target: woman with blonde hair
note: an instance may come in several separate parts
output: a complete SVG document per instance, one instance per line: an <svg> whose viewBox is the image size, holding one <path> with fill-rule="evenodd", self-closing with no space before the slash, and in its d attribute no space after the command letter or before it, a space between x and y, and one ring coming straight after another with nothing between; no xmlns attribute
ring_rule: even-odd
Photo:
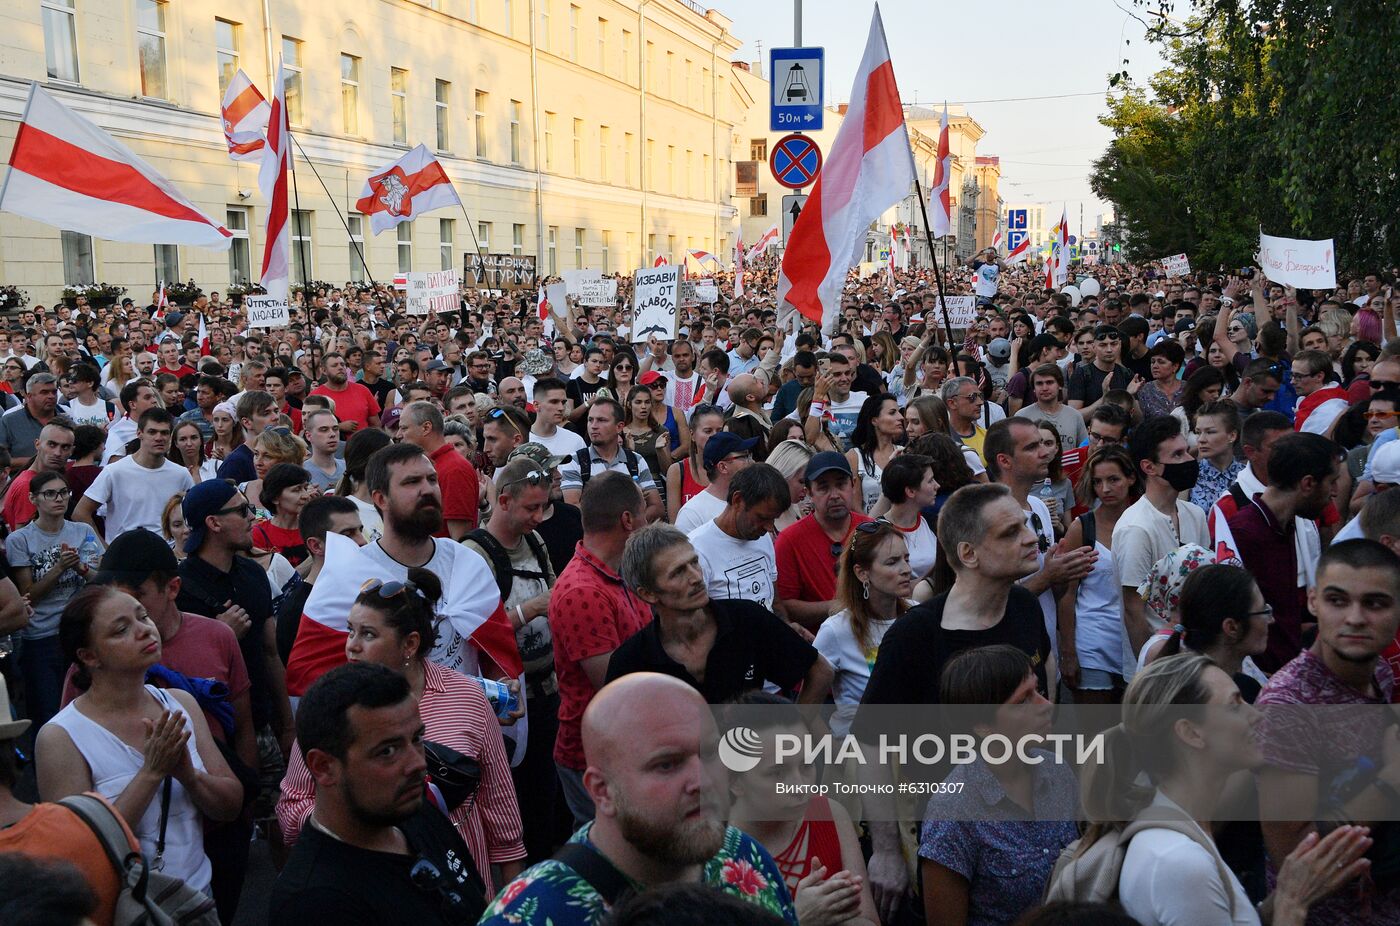
<svg viewBox="0 0 1400 926"><path fill-rule="evenodd" d="M1257 769L1265 762L1254 731L1262 716L1244 701L1233 679L1206 656L1191 654L1158 659L1136 675L1124 696L1120 723L1104 732L1105 761L1087 766L1082 781L1083 808L1092 825L1070 850L1074 855L1052 881L1047 899L1078 899L1074 863L1101 838L1124 835L1124 830L1142 817L1163 821L1163 825L1137 829L1126 841L1116 895L1126 913L1143 925L1189 923L1195 926L1251 926L1268 921L1274 926L1302 926L1312 904L1369 871L1369 862L1362 857L1371 844L1368 827L1341 826L1320 839L1315 831L1304 838L1279 867L1275 889L1256 910L1237 877L1227 868L1210 834L1223 783L1232 773ZM1188 889L1163 890L1168 882Z"/></svg>
<svg viewBox="0 0 1400 926"><path fill-rule="evenodd" d="M239 487L251 503L255 504L255 520L271 520L272 514L255 503L260 501L263 479L272 468L281 463L288 463L301 467L307 456L306 442L293 434L289 428L278 426L266 429L255 440L253 450L254 469L257 477Z"/></svg>
<svg viewBox="0 0 1400 926"><path fill-rule="evenodd" d="M881 331L871 336L870 364L883 374L890 374L900 359L899 351L891 335L887 332Z"/></svg>
<svg viewBox="0 0 1400 926"><path fill-rule="evenodd" d="M907 545L900 529L885 521L866 521L856 526L838 563L836 601L842 609L824 621L818 631L814 644L835 670L832 693L838 712L832 719L832 730L841 736L848 732L852 713L862 698L883 637L895 620L908 609L913 582Z"/></svg>
<svg viewBox="0 0 1400 926"><path fill-rule="evenodd" d="M774 529L779 532L804 517L812 508L804 476L807 465L815 453L812 447L801 440L789 439L781 442L771 450L765 462L779 470L788 483L791 503L788 509L775 521Z"/></svg>

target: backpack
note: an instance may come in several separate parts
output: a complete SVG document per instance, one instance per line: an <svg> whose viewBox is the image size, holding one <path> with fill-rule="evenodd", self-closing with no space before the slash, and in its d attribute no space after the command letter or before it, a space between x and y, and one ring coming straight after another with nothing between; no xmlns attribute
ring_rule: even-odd
<svg viewBox="0 0 1400 926"><path fill-rule="evenodd" d="M1072 842L1062 851L1054 866L1042 902L1067 901L1098 903L1116 902L1124 859L1131 840L1140 832L1150 829L1167 829L1187 836L1211 854L1216 865L1218 874L1229 898L1231 916L1235 915L1235 898L1230 873L1213 842L1203 834L1195 823L1179 811L1159 806L1147 808L1123 828L1109 830L1087 846L1083 837Z"/></svg>
<svg viewBox="0 0 1400 926"><path fill-rule="evenodd" d="M581 484L580 489L585 488L591 475L590 447L586 447L576 453L575 460L579 468ZM639 473L638 456L626 446L622 446L620 449L624 457L625 464L629 474L634 481L638 481Z"/></svg>
<svg viewBox="0 0 1400 926"><path fill-rule="evenodd" d="M173 877L151 870L141 852L132 850L121 821L109 804L93 795L79 794L64 798L58 802L77 815L94 833L117 872L120 885L113 920L114 926L221 926L213 900Z"/></svg>
<svg viewBox="0 0 1400 926"><path fill-rule="evenodd" d="M490 558L503 604L509 598L513 585L513 581L516 576L532 579L548 579L549 562L547 553L542 542L533 530L523 535L541 571L518 569L511 563L510 554L500 542L484 528L477 528L467 534L465 538L474 542L484 550Z"/></svg>

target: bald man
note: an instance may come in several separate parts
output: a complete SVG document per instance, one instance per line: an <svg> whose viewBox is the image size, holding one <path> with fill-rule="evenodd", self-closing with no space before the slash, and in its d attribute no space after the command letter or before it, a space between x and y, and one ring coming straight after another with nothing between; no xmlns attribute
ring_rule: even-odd
<svg viewBox="0 0 1400 926"><path fill-rule="evenodd" d="M745 439L759 438L752 453L755 462L762 462L766 456L767 439L773 424L764 407L768 392L767 381L750 373L745 373L732 377L728 384L727 393L732 403L732 407L727 414L726 429Z"/></svg>
<svg viewBox="0 0 1400 926"><path fill-rule="evenodd" d="M634 673L602 687L583 715L582 734L586 763L584 783L598 810L595 820L581 828L556 857L531 867L505 888L480 919L481 926L503 926L524 921L562 926L591 926L602 922L624 887L642 890L670 883L701 882L738 897L797 926L797 917L783 877L770 855L753 839L721 821L727 774L714 753L719 736L712 715L700 694L679 679L655 673ZM579 874L580 869L592 871L588 879Z"/></svg>
<svg viewBox="0 0 1400 926"><path fill-rule="evenodd" d="M505 405L513 405L523 410L527 410L527 394L525 384L520 378L510 376L499 381L497 394L499 403Z"/></svg>

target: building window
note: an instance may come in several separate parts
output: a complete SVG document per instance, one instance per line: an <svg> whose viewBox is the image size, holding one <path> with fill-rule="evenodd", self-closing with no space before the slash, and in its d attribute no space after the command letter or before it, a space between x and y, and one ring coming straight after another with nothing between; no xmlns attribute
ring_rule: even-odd
<svg viewBox="0 0 1400 926"><path fill-rule="evenodd" d="M251 282L250 261L250 246L247 208L243 207L231 207L226 210L226 227L232 235L231 246L229 252L229 285L247 285Z"/></svg>
<svg viewBox="0 0 1400 926"><path fill-rule="evenodd" d="M513 5L512 0L502 0L503 10L503 34L508 37L512 37L514 33L513 30Z"/></svg>
<svg viewBox="0 0 1400 926"><path fill-rule="evenodd" d="M61 231L61 240L64 274L64 284L69 285L89 285L95 282L93 248L91 236L68 231Z"/></svg>
<svg viewBox="0 0 1400 926"><path fill-rule="evenodd" d="M523 104L516 100L511 100L510 127L510 153L511 163L517 165L522 163L522 130Z"/></svg>
<svg viewBox="0 0 1400 926"><path fill-rule="evenodd" d="M346 216L349 233L349 255L350 280L357 283L364 282L367 276L367 270L363 257L364 240L363 229L363 216L356 213L350 213Z"/></svg>
<svg viewBox="0 0 1400 926"><path fill-rule="evenodd" d="M540 11L539 32L537 38L537 43L540 49L547 52L550 48L550 25L552 0L540 0Z"/></svg>
<svg viewBox="0 0 1400 926"><path fill-rule="evenodd" d="M684 83L682 92L683 96L682 102L688 105L692 105L693 89L693 62L689 59L685 59L684 64Z"/></svg>
<svg viewBox="0 0 1400 926"><path fill-rule="evenodd" d="M512 254L515 256L523 256L523 251L525 227L523 224L512 224Z"/></svg>
<svg viewBox="0 0 1400 926"><path fill-rule="evenodd" d="M309 211L300 211L292 210L291 216L292 281L304 281L312 278L314 274L314 261L312 231L313 227L313 213Z"/></svg>
<svg viewBox="0 0 1400 926"><path fill-rule="evenodd" d="M626 186L630 187L634 185L634 151L635 139L632 133L624 133L624 181Z"/></svg>
<svg viewBox="0 0 1400 926"><path fill-rule="evenodd" d="M702 68L701 75L699 109L703 112L709 113L709 103L712 99L712 95L706 92L710 85L710 70L707 68Z"/></svg>
<svg viewBox="0 0 1400 926"><path fill-rule="evenodd" d="M154 249L155 284L159 286L163 283L174 283L180 281L178 254L178 249L176 245L156 244Z"/></svg>
<svg viewBox="0 0 1400 926"><path fill-rule="evenodd" d="M451 82L439 79L435 83L435 113L437 150L442 151L447 151L451 149L450 116L449 110Z"/></svg>
<svg viewBox="0 0 1400 926"><path fill-rule="evenodd" d="M413 224L411 220L400 222L396 227L397 239L396 243L397 257L397 267L399 273L407 273L412 271L413 238Z"/></svg>
<svg viewBox="0 0 1400 926"><path fill-rule="evenodd" d="M759 138L750 140L750 155L749 160L758 162L765 161L768 159L766 138Z"/></svg>
<svg viewBox="0 0 1400 926"><path fill-rule="evenodd" d="M490 253L490 242L492 227L492 223L488 222L478 222L478 239L477 241L480 253L485 254Z"/></svg>
<svg viewBox="0 0 1400 926"><path fill-rule="evenodd" d="M627 30L622 30L621 45L621 76L625 83L632 84L631 69L631 56L630 52L633 37L631 32Z"/></svg>
<svg viewBox="0 0 1400 926"><path fill-rule="evenodd" d="M137 0L137 25L141 88L142 96L160 99L167 99L165 21L166 3L161 0Z"/></svg>
<svg viewBox="0 0 1400 926"><path fill-rule="evenodd" d="M749 161L740 161L735 163L736 173L736 193L741 196L753 196L758 194L758 166L759 162L751 160Z"/></svg>
<svg viewBox="0 0 1400 926"><path fill-rule="evenodd" d="M599 177L604 182L609 182L610 176L609 164L610 130L608 126L600 126L598 151L599 159Z"/></svg>
<svg viewBox="0 0 1400 926"><path fill-rule="evenodd" d="M667 146L667 184L666 189L668 193L676 193L675 170L675 154L676 150L675 146Z"/></svg>
<svg viewBox="0 0 1400 926"><path fill-rule="evenodd" d="M47 78L77 83L79 79L74 0L42 0L41 9L45 41Z"/></svg>
<svg viewBox="0 0 1400 926"><path fill-rule="evenodd" d="M303 42L284 36L282 40L282 56L285 72L285 89L286 111L290 125L304 125L302 85L301 48Z"/></svg>
<svg viewBox="0 0 1400 926"><path fill-rule="evenodd" d="M407 118L408 105L407 100L407 89L408 79L406 70L398 68L391 68L391 101L393 136L393 141L398 144L406 144L408 135Z"/></svg>
<svg viewBox="0 0 1400 926"><path fill-rule="evenodd" d="M597 19L597 42L598 68L600 73L607 74L609 70L609 63L607 51L607 37L608 21L602 17Z"/></svg>
<svg viewBox="0 0 1400 926"><path fill-rule="evenodd" d="M586 230L582 228L575 228L574 235L575 269L583 269L584 265L584 247Z"/></svg>
<svg viewBox="0 0 1400 926"><path fill-rule="evenodd" d="M647 251L645 265L649 267L653 265L656 257L656 240L657 236L654 234L648 234L647 239Z"/></svg>
<svg viewBox="0 0 1400 926"><path fill-rule="evenodd" d="M611 232L604 229L601 233L601 266L602 272L606 274L610 272L610 254Z"/></svg>
<svg viewBox="0 0 1400 926"><path fill-rule="evenodd" d="M346 134L353 135L359 134L358 118L360 66L360 59L355 56L342 53L340 57L341 69L341 85L343 130Z"/></svg>
<svg viewBox="0 0 1400 926"><path fill-rule="evenodd" d="M572 149L573 171L575 175L581 177L583 173L582 160L582 147L583 121L579 119L573 119Z"/></svg>
<svg viewBox="0 0 1400 926"><path fill-rule="evenodd" d="M767 216L767 198L766 194L760 194L750 198L750 215L754 217Z"/></svg>
<svg viewBox="0 0 1400 926"><path fill-rule="evenodd" d="M685 153L685 162L684 166L685 174L684 190L686 197L693 196L694 156L694 151L688 148Z"/></svg>
<svg viewBox="0 0 1400 926"><path fill-rule="evenodd" d="M487 117L488 93L481 91L476 91L474 95L475 105L474 119L475 139L475 155L479 158L487 158L489 149L487 131Z"/></svg>
<svg viewBox="0 0 1400 926"><path fill-rule="evenodd" d="M665 81L666 97L674 99L675 95L674 88L674 53L667 50L665 61Z"/></svg>
<svg viewBox="0 0 1400 926"><path fill-rule="evenodd" d="M454 264L454 256L453 251L455 235L455 220L449 219L439 219L440 252L440 269L445 271L453 269Z"/></svg>
<svg viewBox="0 0 1400 926"><path fill-rule="evenodd" d="M548 273L552 276L556 276L558 272L557 263L557 253L558 227L551 226L547 230L547 261Z"/></svg>
<svg viewBox="0 0 1400 926"><path fill-rule="evenodd" d="M570 4L569 13L569 52L571 60L577 62L579 58L580 39L579 34L579 20L580 10L578 6Z"/></svg>
<svg viewBox="0 0 1400 926"><path fill-rule="evenodd" d="M215 27L216 61L218 73L221 100L239 67L239 28L237 24L216 18Z"/></svg>
<svg viewBox="0 0 1400 926"><path fill-rule="evenodd" d="M554 147L555 127L557 114L546 111L544 129L544 153L545 169L552 171L554 167Z"/></svg>

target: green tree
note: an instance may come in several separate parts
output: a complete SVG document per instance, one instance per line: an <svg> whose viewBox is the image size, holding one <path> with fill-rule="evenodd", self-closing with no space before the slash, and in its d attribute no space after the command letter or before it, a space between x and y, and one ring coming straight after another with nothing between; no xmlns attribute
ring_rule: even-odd
<svg viewBox="0 0 1400 926"><path fill-rule="evenodd" d="M1179 28L1164 18L1148 34L1163 47L1168 66L1154 76L1148 89L1131 87L1121 99L1110 99L1102 120L1115 137L1094 167L1090 182L1098 195L1114 203L1125 231L1125 247L1133 257L1150 258L1185 251L1201 265L1238 266L1252 261L1260 226L1272 234L1309 238L1334 238L1341 268L1356 271L1400 264L1400 237L1394 224L1400 209L1400 145L1388 129L1400 120L1400 90L1388 58L1400 35L1400 0L1357 0L1342 7L1318 0L1193 0L1190 19Z"/></svg>

